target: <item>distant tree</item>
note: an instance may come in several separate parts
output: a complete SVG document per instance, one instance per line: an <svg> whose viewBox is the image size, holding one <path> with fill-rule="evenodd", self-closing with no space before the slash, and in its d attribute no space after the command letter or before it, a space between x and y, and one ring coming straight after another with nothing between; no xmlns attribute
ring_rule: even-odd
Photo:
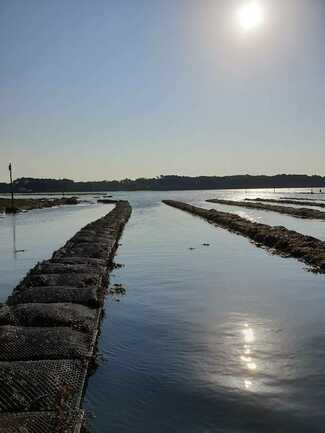
<svg viewBox="0 0 325 433"><path fill-rule="evenodd" d="M213 176L201 176L195 177L172 175L162 175L152 178L138 178L134 180L127 178L119 181L115 180L111 181L75 182L70 179L20 178L14 181L15 191L21 193L28 192L39 193L62 192L76 192L109 191L165 190L229 189L270 188L287 188L316 187L321 188L325 187L325 177L291 174L281 174L273 176L259 175L255 176L247 175L239 175L219 177ZM0 183L0 193L7 193L11 190L7 183Z"/></svg>

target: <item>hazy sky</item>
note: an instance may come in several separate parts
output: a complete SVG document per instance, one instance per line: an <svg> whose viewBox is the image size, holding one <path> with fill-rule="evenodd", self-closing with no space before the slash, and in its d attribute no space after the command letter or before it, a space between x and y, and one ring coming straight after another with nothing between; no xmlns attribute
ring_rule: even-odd
<svg viewBox="0 0 325 433"><path fill-rule="evenodd" d="M0 180L6 180L9 159L15 163L15 176L66 177L77 179L101 179L147 177L163 174L210 175L273 173L286 172L325 174L325 0L259 0L265 19L260 27L246 33L238 23L238 10L245 1L236 0L0 0Z"/></svg>

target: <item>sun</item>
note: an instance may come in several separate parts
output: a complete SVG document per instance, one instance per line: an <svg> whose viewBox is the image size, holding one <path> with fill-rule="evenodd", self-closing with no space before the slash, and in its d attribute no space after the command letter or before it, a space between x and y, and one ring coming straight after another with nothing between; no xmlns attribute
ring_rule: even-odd
<svg viewBox="0 0 325 433"><path fill-rule="evenodd" d="M242 30L247 31L255 30L260 28L264 21L264 11L259 2L255 1L250 1L243 5L242 5L238 12L238 21L240 26Z"/></svg>

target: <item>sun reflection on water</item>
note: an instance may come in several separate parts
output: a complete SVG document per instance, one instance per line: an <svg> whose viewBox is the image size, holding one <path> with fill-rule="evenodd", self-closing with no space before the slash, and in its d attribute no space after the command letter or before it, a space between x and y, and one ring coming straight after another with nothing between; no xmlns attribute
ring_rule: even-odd
<svg viewBox="0 0 325 433"><path fill-rule="evenodd" d="M240 360L245 364L246 369L252 372L256 371L257 367L256 362L254 362L252 345L255 341L255 337L254 330L250 327L248 323L245 323L242 332L244 341L243 350L243 354L240 356ZM253 384L251 377L244 380L244 386L246 390L250 390L252 388Z"/></svg>
<svg viewBox="0 0 325 433"><path fill-rule="evenodd" d="M249 326L246 322L245 325L245 327L242 332L243 332L244 336L245 343L251 343L255 341L255 338L253 330Z"/></svg>
<svg viewBox="0 0 325 433"><path fill-rule="evenodd" d="M246 379L245 378L244 384L246 389L250 389L251 385L252 387L252 382L250 380Z"/></svg>

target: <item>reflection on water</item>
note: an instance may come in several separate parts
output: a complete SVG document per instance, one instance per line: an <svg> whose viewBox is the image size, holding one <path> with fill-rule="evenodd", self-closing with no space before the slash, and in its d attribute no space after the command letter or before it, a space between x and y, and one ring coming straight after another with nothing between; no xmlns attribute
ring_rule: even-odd
<svg viewBox="0 0 325 433"><path fill-rule="evenodd" d="M0 218L0 302L4 301L14 287L25 274L37 261L50 257L53 251L63 245L74 233L91 220L101 217L110 210L113 206L108 204L104 206L92 204L76 206L67 206L59 208L42 209L21 213L14 215L7 215Z"/></svg>
<svg viewBox="0 0 325 433"><path fill-rule="evenodd" d="M252 329L251 329L247 323L245 323L245 327L243 331L244 337L244 341L247 343L251 343L255 341L254 333Z"/></svg>
<svg viewBox="0 0 325 433"><path fill-rule="evenodd" d="M159 204L149 206L146 195L146 207L141 208L139 201L125 232L118 260L126 266L114 274L113 282L127 284L129 294L118 304L109 302L100 341L100 348L107 360L90 379L86 399L86 407L97 415L91 422L91 432L113 431L118 433L141 432L228 433L321 432L325 419L322 402L325 397L325 379L321 357L325 355L325 341L319 353L306 349L312 335L324 336L325 321L323 310L325 303L324 276L309 274L298 261L268 255L265 251L256 248L243 238L212 226L198 218ZM200 199L198 193L173 193L167 194L199 205ZM210 242L210 248L203 248L202 242Z"/></svg>
<svg viewBox="0 0 325 433"><path fill-rule="evenodd" d="M12 246L13 254L14 258L16 259L17 254L16 239L16 215L11 215L10 220L11 218L12 228L12 236L13 248Z"/></svg>
<svg viewBox="0 0 325 433"><path fill-rule="evenodd" d="M178 199L204 206L204 199L222 196L241 200L245 192L186 191L188 192L156 192L116 193L115 198L130 199L134 210L123 236L116 260L126 266L115 270L111 283L121 283L129 289L119 303L107 300L99 346L103 360L94 375L90 377L84 407L94 415L89 427L92 433L215 433L323 433L325 390L324 360L325 356L325 303L324 276L306 272L299 261L269 255L243 238L213 226L200 219L160 204L162 198ZM36 261L48 256L81 226L108 211L107 207L92 206L81 208L69 208L18 215L16 221L16 248L27 250L14 259L12 255L14 227L7 217L0 220L0 293L3 299L21 277ZM252 216L272 224L294 224L301 231L310 228L324 237L323 226L275 214L257 213ZM202 246L204 242L209 242L210 248Z"/></svg>
<svg viewBox="0 0 325 433"><path fill-rule="evenodd" d="M243 353L240 358L245 365L248 370L255 371L257 367L256 368L256 363L253 356L253 351L252 344L255 340L254 330L246 323L244 325L244 329L242 329L242 333L244 338ZM244 380L245 389L251 389L253 383L251 377Z"/></svg>

